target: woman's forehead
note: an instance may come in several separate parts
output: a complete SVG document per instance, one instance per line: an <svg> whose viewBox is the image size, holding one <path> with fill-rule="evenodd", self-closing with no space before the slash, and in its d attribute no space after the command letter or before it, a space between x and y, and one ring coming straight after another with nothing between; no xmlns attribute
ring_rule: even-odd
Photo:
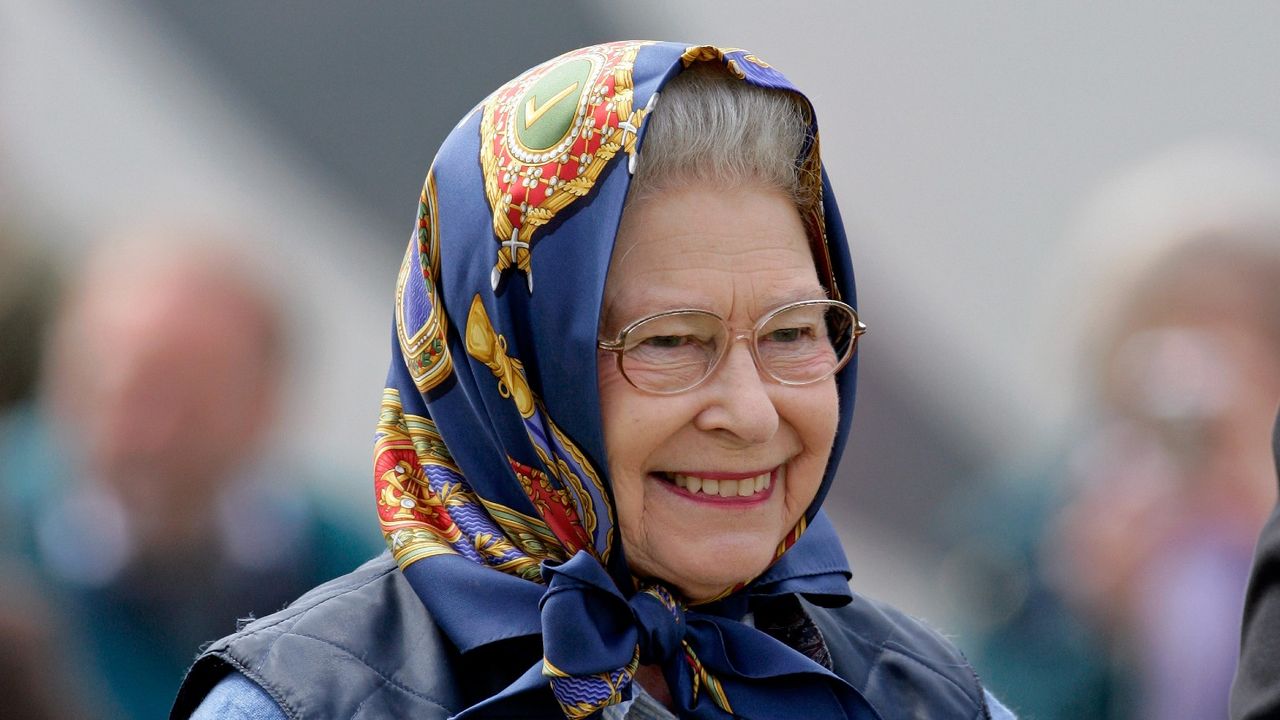
<svg viewBox="0 0 1280 720"><path fill-rule="evenodd" d="M606 282L603 317L679 307L699 307L718 312L728 312L727 304L749 303L748 311L758 311L794 300L826 297L817 276L805 229L793 202L778 191L764 187L741 188L729 193L713 188L695 187L662 192L629 207L622 219Z"/></svg>

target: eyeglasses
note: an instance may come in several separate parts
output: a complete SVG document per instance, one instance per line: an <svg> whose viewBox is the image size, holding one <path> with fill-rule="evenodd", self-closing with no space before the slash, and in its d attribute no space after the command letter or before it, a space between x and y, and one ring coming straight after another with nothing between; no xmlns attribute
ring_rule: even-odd
<svg viewBox="0 0 1280 720"><path fill-rule="evenodd" d="M655 394L675 394L695 388L710 376L733 343L740 339L748 340L751 353L757 366L766 376L783 385L806 385L827 379L843 367L853 355L858 337L867 331L852 306L836 300L807 300L783 305L758 320L750 333L730 328L724 319L709 311L689 309L663 312L640 319L622 329L614 341L599 340L598 348L616 354L619 371L635 388Z"/></svg>

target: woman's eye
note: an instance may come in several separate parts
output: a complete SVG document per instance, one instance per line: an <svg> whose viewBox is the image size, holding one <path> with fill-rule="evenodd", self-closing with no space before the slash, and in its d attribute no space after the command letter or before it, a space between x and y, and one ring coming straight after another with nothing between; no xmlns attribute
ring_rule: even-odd
<svg viewBox="0 0 1280 720"><path fill-rule="evenodd" d="M781 328L773 330L764 335L761 339L770 342L795 342L807 338L811 334L807 328L796 327L790 328Z"/></svg>
<svg viewBox="0 0 1280 720"><path fill-rule="evenodd" d="M691 339L687 336L679 335L665 335L663 336L652 336L641 341L640 345L656 349L667 349L680 347L689 343Z"/></svg>

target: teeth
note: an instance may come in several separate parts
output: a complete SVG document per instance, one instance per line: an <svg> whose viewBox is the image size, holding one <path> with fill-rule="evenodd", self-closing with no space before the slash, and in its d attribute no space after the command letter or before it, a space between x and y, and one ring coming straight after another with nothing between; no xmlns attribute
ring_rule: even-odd
<svg viewBox="0 0 1280 720"><path fill-rule="evenodd" d="M724 498L743 497L749 497L770 487L771 483L771 473L763 473L752 478L732 479L723 479L703 478L676 473L669 473L668 476L673 483L691 493L700 493Z"/></svg>

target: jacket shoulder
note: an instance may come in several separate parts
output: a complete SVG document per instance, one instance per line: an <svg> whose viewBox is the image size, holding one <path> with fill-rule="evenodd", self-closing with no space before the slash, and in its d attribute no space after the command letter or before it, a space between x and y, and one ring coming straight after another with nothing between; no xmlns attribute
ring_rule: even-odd
<svg viewBox="0 0 1280 720"><path fill-rule="evenodd" d="M956 646L939 632L926 624L886 604L855 594L852 603L840 608L824 608L805 603L805 609L818 627L831 655L833 671L859 690L883 717L929 717L988 718L989 714L982 685L971 665Z"/></svg>
<svg viewBox="0 0 1280 720"><path fill-rule="evenodd" d="M459 707L450 646L387 553L347 574L315 588L281 611L245 624L238 632L218 640L204 650L188 672L171 713L171 718L187 718L218 681L234 669L260 685L290 718L411 716L444 719Z"/></svg>

